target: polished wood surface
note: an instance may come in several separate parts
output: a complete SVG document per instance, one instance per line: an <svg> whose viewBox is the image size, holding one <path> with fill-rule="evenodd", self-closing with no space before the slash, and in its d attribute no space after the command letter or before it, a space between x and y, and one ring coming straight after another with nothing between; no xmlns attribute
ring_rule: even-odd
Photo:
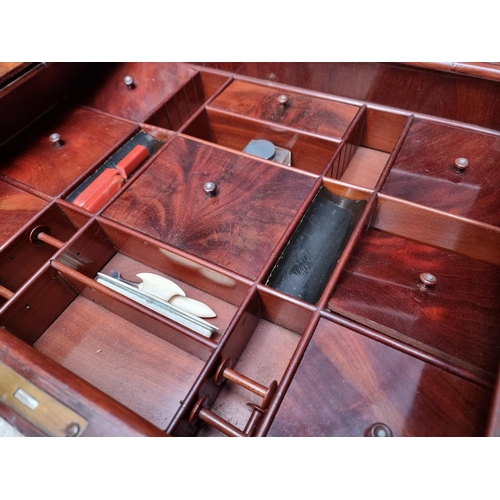
<svg viewBox="0 0 500 500"><path fill-rule="evenodd" d="M114 147L132 133L134 125L81 108L66 108L52 113L10 143L3 151L1 174L52 196L57 196L81 176L94 164L110 155ZM49 137L57 132L65 143L59 147L51 142Z"/></svg>
<svg viewBox="0 0 500 500"><path fill-rule="evenodd" d="M2 220L0 227L0 248L2 248L6 242L43 208L47 205L47 201L32 195L5 182L0 181L0 216Z"/></svg>
<svg viewBox="0 0 500 500"><path fill-rule="evenodd" d="M104 212L105 216L172 245L251 278L256 277L296 212L314 184L312 178L269 165L197 142L179 137L172 142L135 183ZM202 189L207 181L217 182L218 195L209 199Z"/></svg>
<svg viewBox="0 0 500 500"><path fill-rule="evenodd" d="M329 308L410 344L488 377L496 377L500 355L500 345L497 340L497 333L500 320L500 308L497 298L497 292L500 288L500 267L485 263L416 243L375 230L370 230L364 237L353 254L329 302ZM438 283L424 291L419 286L420 273L430 273L436 277Z"/></svg>
<svg viewBox="0 0 500 500"><path fill-rule="evenodd" d="M447 212L494 225L500 225L500 202L497 195L497 190L500 179L500 172L497 167L500 160L500 136L479 133L417 119L412 125L388 177L382 189L384 193ZM469 165L462 174L457 171L454 164L457 158L468 159Z"/></svg>
<svg viewBox="0 0 500 500"><path fill-rule="evenodd" d="M485 389L334 323L322 319L308 347L288 392L269 432L268 436L366 436L373 424L382 423L388 426L394 436L481 436L485 433L487 409L491 403L492 393Z"/></svg>
<svg viewBox="0 0 500 500"><path fill-rule="evenodd" d="M233 81L209 106L247 116L252 118L256 118L331 138L341 138L357 112L358 107L329 100L316 98L291 92L287 89L282 89L262 86L240 81Z"/></svg>
<svg viewBox="0 0 500 500"><path fill-rule="evenodd" d="M77 100L81 103L108 113L138 122L145 121L158 105L165 101L195 74L195 71L180 63L118 63L111 66L103 65L95 70L95 74L89 75L91 83L86 83L84 95ZM124 81L125 76L132 76L134 84L132 89L128 88Z"/></svg>
<svg viewBox="0 0 500 500"><path fill-rule="evenodd" d="M38 63L0 89L0 139L2 158L0 169L0 299L0 359L91 422L85 435L266 436L290 435L337 436L474 436L498 434L500 392L498 388L500 257L500 212L495 197L500 115L500 66L465 63L447 67L445 63L137 63L97 64ZM309 304L266 286L271 271L321 187L347 200L366 200L366 206L316 304ZM134 281L138 272L154 272L178 282L189 295L213 307L220 330L209 339L94 281L96 274L114 269ZM166 143L142 166L100 212L92 215L63 199L84 179L141 128ZM250 139L267 139L292 152L292 167L242 153ZM0 415L32 436L43 433L0 403ZM203 189L208 180L217 184L215 197L209 197ZM460 174L454 164L462 156L470 165ZM52 133L61 133L62 145L49 138Z"/></svg>
<svg viewBox="0 0 500 500"><path fill-rule="evenodd" d="M167 343L91 302L83 298L76 298L34 345L35 348L115 399L161 429L165 429L191 384L203 365L203 361Z"/></svg>

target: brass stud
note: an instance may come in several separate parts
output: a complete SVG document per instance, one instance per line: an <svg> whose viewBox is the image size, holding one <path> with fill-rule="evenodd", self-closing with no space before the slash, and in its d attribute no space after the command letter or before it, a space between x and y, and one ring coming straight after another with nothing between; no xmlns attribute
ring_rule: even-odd
<svg viewBox="0 0 500 500"><path fill-rule="evenodd" d="M50 135L49 139L55 146L59 147L63 145L64 143L59 133L54 133Z"/></svg>
<svg viewBox="0 0 500 500"><path fill-rule="evenodd" d="M216 195L217 185L213 182L206 182L203 187L204 192L206 193L207 197L213 197Z"/></svg>
<svg viewBox="0 0 500 500"><path fill-rule="evenodd" d="M393 435L391 429L386 425L382 423L375 423L370 427L368 431L368 435L371 437L393 437Z"/></svg>
<svg viewBox="0 0 500 500"><path fill-rule="evenodd" d="M432 287L437 283L437 279L434 275L430 273L425 272L420 274L418 287L423 291L427 290Z"/></svg>
<svg viewBox="0 0 500 500"><path fill-rule="evenodd" d="M454 163L454 166L457 173L464 173L466 169L469 165L470 164L468 159L464 158L457 158Z"/></svg>
<svg viewBox="0 0 500 500"><path fill-rule="evenodd" d="M283 94L283 95L278 96L277 100L280 106L280 107L285 108L289 100L287 96Z"/></svg>
<svg viewBox="0 0 500 500"><path fill-rule="evenodd" d="M128 88L129 89L133 89L135 86L134 80L132 76L128 75L126 76L125 76L123 81Z"/></svg>

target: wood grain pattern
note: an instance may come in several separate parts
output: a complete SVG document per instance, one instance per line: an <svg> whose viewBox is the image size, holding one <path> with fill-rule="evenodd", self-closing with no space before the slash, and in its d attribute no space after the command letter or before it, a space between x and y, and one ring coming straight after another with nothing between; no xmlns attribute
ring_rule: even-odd
<svg viewBox="0 0 500 500"><path fill-rule="evenodd" d="M341 139L357 112L359 107L326 99L317 98L289 91L288 89L273 88L246 82L235 80L209 105L212 107L263 120L327 137ZM285 106L280 105L277 98L284 95L288 100Z"/></svg>
<svg viewBox="0 0 500 500"><path fill-rule="evenodd" d="M296 212L314 184L314 179L271 165L179 137L174 140L131 187L105 211L104 216L122 223L137 230L250 278L256 277ZM217 182L218 194L212 198L207 198L202 186L208 181Z"/></svg>
<svg viewBox="0 0 500 500"><path fill-rule="evenodd" d="M134 125L81 108L68 108L53 112L35 124L9 144L2 152L1 174L7 176L52 196L57 196L100 159L111 153L112 149L134 129ZM65 144L59 148L48 139L54 133L59 133Z"/></svg>
<svg viewBox="0 0 500 500"><path fill-rule="evenodd" d="M35 348L137 413L160 429L165 429L187 391L203 366L202 361L169 344L89 301L79 296L58 318L35 344Z"/></svg>
<svg viewBox="0 0 500 500"><path fill-rule="evenodd" d="M364 436L370 427L377 422L382 422L390 428L394 436L481 436L485 434L487 410L491 402L492 392L483 388L329 321L322 319L319 324L267 436Z"/></svg>
<svg viewBox="0 0 500 500"><path fill-rule="evenodd" d="M500 171L497 167L500 160L500 136L479 133L415 119L382 189L384 193L447 212L495 225L500 225L500 203L497 192L500 181ZM460 157L467 158L470 164L464 173L457 173L454 168L455 159Z"/></svg>
<svg viewBox="0 0 500 500"><path fill-rule="evenodd" d="M342 176L340 178L341 181L369 189L374 189L385 166L390 154L359 146Z"/></svg>
<svg viewBox="0 0 500 500"><path fill-rule="evenodd" d="M295 86L305 89L379 104L413 112L474 124L496 130L500 129L500 83L469 77L465 75L446 73L428 68L411 67L396 63L308 62L291 63L287 62L246 62L232 67L238 74L269 81L275 84L283 84ZM209 63L205 66L214 67L214 63Z"/></svg>
<svg viewBox="0 0 500 500"><path fill-rule="evenodd" d="M42 390L69 407L89 421L89 425L85 431L83 436L165 436L165 434L136 414L66 369L18 339L8 331L0 328L0 361L19 373ZM16 425L17 413L8 418L12 425Z"/></svg>
<svg viewBox="0 0 500 500"><path fill-rule="evenodd" d="M197 72L181 63L154 63L140 62L138 63L120 63L109 66L101 65L95 72L93 83L88 86L87 93L80 98L81 103L117 116L140 122L153 112L158 105L165 101L173 94ZM135 88L129 89L124 82L124 76L133 76Z"/></svg>
<svg viewBox="0 0 500 500"><path fill-rule="evenodd" d="M484 376L496 376L500 357L500 344L497 333L500 325L500 306L497 299L500 288L500 267L474 260L380 232L372 229L367 234L352 256L329 302L330 309L441 357L459 366L464 365ZM437 284L426 292L418 288L419 276L422 272L432 273L437 279Z"/></svg>
<svg viewBox="0 0 500 500"><path fill-rule="evenodd" d="M42 209L47 205L47 201L39 198L13 186L5 182L0 181L0 250L5 246L6 242L32 218Z"/></svg>

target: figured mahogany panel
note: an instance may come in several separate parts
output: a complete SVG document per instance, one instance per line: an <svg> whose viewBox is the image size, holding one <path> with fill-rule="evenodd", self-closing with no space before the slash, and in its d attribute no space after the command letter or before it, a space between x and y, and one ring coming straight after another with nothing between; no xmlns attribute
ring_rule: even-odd
<svg viewBox="0 0 500 500"><path fill-rule="evenodd" d="M253 279L257 276L303 201L314 185L314 179L288 170L187 139L180 137L174 139L134 184L126 191L104 212L104 216L117 221L160 240ZM217 184L217 195L209 199L203 189L204 184L210 181Z"/></svg>
<svg viewBox="0 0 500 500"><path fill-rule="evenodd" d="M2 152L2 166L0 173L52 196L57 196L98 160L111 151L115 145L133 131L134 125L82 108L69 108L52 112L9 143ZM48 138L54 133L58 133L64 143L61 147L56 145Z"/></svg>
<svg viewBox="0 0 500 500"><path fill-rule="evenodd" d="M13 186L5 182L0 182L0 248L2 248L12 235L22 228L22 226L38 213L41 209L47 205L46 201L39 198Z"/></svg>
<svg viewBox="0 0 500 500"><path fill-rule="evenodd" d="M267 436L367 436L375 423L385 424L395 436L481 436L485 433L488 410L492 397L491 391L472 383L325 319L321 319Z"/></svg>
<svg viewBox="0 0 500 500"><path fill-rule="evenodd" d="M355 106L292 92L286 90L235 80L209 105L212 107L275 123L328 137L341 139L359 108ZM280 97L284 102L280 102Z"/></svg>
<svg viewBox="0 0 500 500"><path fill-rule="evenodd" d="M485 134L420 120L415 120L382 189L382 192L437 209L496 225L500 225L500 201L498 197L498 187L500 183L500 170L498 166L500 159L500 136ZM454 164L457 158L466 158L470 163L463 173L457 173Z"/></svg>
<svg viewBox="0 0 500 500"><path fill-rule="evenodd" d="M138 122L143 121L161 102L165 101L193 76L197 71L183 64L177 63L155 63L139 62L137 63L119 63L111 65L100 65L97 69L98 73L94 81L89 86L88 92L82 97L80 102L94 108L125 118ZM124 81L125 76L131 76L133 80L133 88L128 88Z"/></svg>
<svg viewBox="0 0 500 500"><path fill-rule="evenodd" d="M204 364L201 360L162 340L82 297L77 297L35 344L35 348L115 399L161 429L165 429L174 413Z"/></svg>
<svg viewBox="0 0 500 500"><path fill-rule="evenodd" d="M484 375L496 376L500 354L498 331L500 324L500 267L489 264L394 236L372 229L365 236L351 257L329 302L330 309L438 356L454 364ZM420 273L431 273L438 280L435 285L423 291L419 286Z"/></svg>

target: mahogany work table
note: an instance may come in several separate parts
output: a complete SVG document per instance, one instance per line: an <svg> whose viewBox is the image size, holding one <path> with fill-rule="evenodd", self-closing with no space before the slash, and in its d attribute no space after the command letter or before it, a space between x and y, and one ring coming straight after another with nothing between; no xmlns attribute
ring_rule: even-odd
<svg viewBox="0 0 500 500"><path fill-rule="evenodd" d="M0 68L0 418L27 436L500 436L500 196L500 66L492 63L3 63ZM173 280L190 298L203 302L215 312L209 334L137 301L97 279L114 271L133 282L140 273L152 273Z"/></svg>

